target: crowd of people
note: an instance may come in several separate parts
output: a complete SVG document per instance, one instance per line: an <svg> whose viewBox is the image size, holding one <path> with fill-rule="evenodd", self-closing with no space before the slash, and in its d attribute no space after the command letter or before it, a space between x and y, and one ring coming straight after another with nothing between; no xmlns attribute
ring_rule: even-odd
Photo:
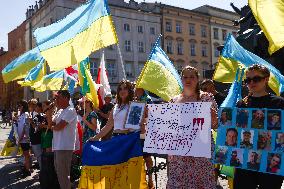
<svg viewBox="0 0 284 189"><path fill-rule="evenodd" d="M138 101L146 103L153 103L147 92L140 88L135 88L135 85L129 81L123 80L118 84L116 96L116 103L112 104L112 94L107 94L104 98L104 105L98 109L94 107L91 101L83 97L76 102L75 107L70 104L71 95L68 91L63 90L56 93L52 101L39 102L35 99L31 99L28 103L23 99L18 105L18 114L13 116L13 120L16 126L18 135L18 141L23 151L23 155L25 159L23 172L23 176L29 176L31 173L30 149L32 149L40 168L40 180L44 183L48 183L48 179L55 179L48 177L44 177L44 173L47 169L48 160L54 164L53 169L59 184L58 187L64 189L71 188L70 176L72 160L75 154L80 156L82 152L82 145L88 141L107 140L120 135L126 135L137 130L124 128L124 124L131 101ZM203 158L168 155L167 159L168 165L168 174L167 189L189 188L194 189L210 189L216 188L217 183L215 167L211 159ZM196 68L188 66L182 70L181 75L183 90L181 94L173 98L169 103L202 102L212 102L211 111L210 115L212 124L211 128L215 130L218 126L218 108L226 97L216 91L214 84L211 80L206 80L200 83L199 78L199 74ZM283 109L284 105L284 99L271 94L267 91L268 81L270 74L267 68L256 64L247 69L245 82L249 90L249 94L237 103L237 107L265 108L276 109ZM254 189L258 187L265 188L280 189L282 184L283 176L274 175L241 169L237 168L235 172L234 189L243 188ZM227 129L226 142L229 146L235 146L238 133L236 129ZM141 144L143 145L145 138L144 134L147 126L147 109L140 124L141 140ZM149 170L154 165L150 154L144 153L145 166ZM251 133L244 131L242 145L249 146L250 142ZM257 154L250 154L250 162L249 166L255 169L260 165L256 165ZM271 158L271 163L270 172L275 171L275 161L281 161L275 153ZM227 112L223 112L221 121L226 125L228 121L228 117ZM150 189L154 188L152 175L150 174L148 178L148 185ZM231 164L239 164L238 158L232 159ZM214 140L212 140L211 148L213 155L214 147ZM237 157L237 152L235 152L234 157Z"/></svg>

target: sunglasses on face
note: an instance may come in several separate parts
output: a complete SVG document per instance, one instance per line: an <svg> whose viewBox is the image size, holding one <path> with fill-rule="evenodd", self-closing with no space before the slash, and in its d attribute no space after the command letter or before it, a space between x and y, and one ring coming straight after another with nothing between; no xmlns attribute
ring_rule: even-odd
<svg viewBox="0 0 284 189"><path fill-rule="evenodd" d="M251 78L247 77L244 81L247 85L248 84L252 81L255 83L257 83L264 79L265 77L260 76L256 76Z"/></svg>

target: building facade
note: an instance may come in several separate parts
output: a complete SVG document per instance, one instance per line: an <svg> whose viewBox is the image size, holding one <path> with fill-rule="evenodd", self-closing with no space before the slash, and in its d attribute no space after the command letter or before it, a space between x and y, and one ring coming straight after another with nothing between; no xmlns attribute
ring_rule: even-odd
<svg viewBox="0 0 284 189"><path fill-rule="evenodd" d="M213 65L214 68L217 63L219 58L220 53L217 48L219 46L224 44L229 33L230 33L235 36L237 35L237 32L239 28L238 26L233 26L233 21L239 19L239 15L234 12L233 12L218 8L207 5L205 5L194 9L194 10L201 13L210 16L210 21L211 45L210 50L211 48L211 61Z"/></svg>
<svg viewBox="0 0 284 189"><path fill-rule="evenodd" d="M112 89L114 92L119 81L123 79L123 75L122 65L124 65L125 78L131 81L135 81L139 75L147 60L151 50L161 31L161 25L160 4L154 3L153 4L147 3L138 3L133 0L130 0L128 4L122 0L111 0L109 1L110 10L113 20L119 41L119 45L113 45L105 49L104 50L107 72L108 70L109 81ZM91 70L94 80L96 79L98 67L99 67L102 51L97 51L91 57ZM122 56L120 56L119 49L120 51Z"/></svg>

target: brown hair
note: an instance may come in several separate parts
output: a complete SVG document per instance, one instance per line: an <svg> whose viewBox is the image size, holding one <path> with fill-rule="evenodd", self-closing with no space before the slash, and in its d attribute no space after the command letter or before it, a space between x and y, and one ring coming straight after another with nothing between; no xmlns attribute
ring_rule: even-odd
<svg viewBox="0 0 284 189"><path fill-rule="evenodd" d="M122 85L126 85L126 87L128 90L128 95L126 99L126 103L130 103L128 102L133 101L134 97L134 87L132 83L130 81L126 80L122 80L118 85L117 90L116 101L119 106L121 106L122 102L122 100L119 95L120 89L120 88Z"/></svg>
<svg viewBox="0 0 284 189"><path fill-rule="evenodd" d="M194 67L190 66L187 66L183 68L181 72L181 77L183 77L183 75L186 70L193 71L195 74L198 80L199 80L199 74L198 70ZM197 95L197 100L200 100L200 85L198 81L195 91Z"/></svg>

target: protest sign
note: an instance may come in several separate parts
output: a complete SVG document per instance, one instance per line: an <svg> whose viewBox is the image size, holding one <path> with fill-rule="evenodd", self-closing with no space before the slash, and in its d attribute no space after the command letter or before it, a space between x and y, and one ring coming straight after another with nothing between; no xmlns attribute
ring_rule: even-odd
<svg viewBox="0 0 284 189"><path fill-rule="evenodd" d="M220 117L218 130L216 147L214 155L214 162L230 166L261 172L273 174L284 175L283 158L282 154L284 151L284 138L283 119L284 111L275 109L238 108L222 108L219 113L219 117Z"/></svg>
<svg viewBox="0 0 284 189"><path fill-rule="evenodd" d="M149 104L147 109L149 109L146 135L143 152L163 154L176 155L200 157L204 157L211 158L211 113L210 109L212 102L195 102L193 103L177 103L155 104Z"/></svg>

